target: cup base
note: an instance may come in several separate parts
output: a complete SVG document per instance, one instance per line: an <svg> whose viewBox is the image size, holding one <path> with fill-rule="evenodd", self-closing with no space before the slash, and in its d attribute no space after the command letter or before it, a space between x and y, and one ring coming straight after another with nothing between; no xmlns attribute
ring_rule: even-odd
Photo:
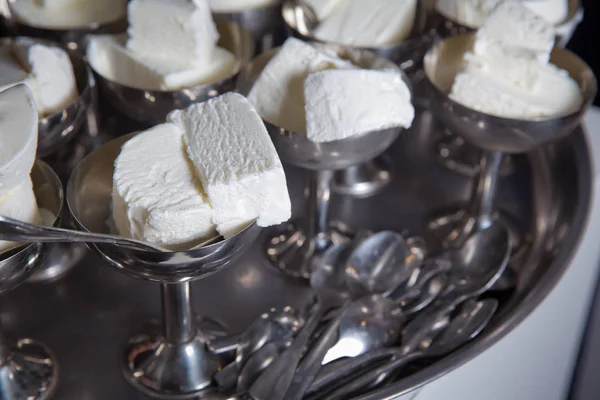
<svg viewBox="0 0 600 400"><path fill-rule="evenodd" d="M158 325L149 325L147 333L142 333L130 339L126 346L121 365L124 377L135 389L151 397L161 399L187 399L200 397L213 392L216 388L213 384L213 378L215 374L222 366L221 358L207 351L207 344L212 336L202 333L201 329L197 330L196 336L190 342L178 344L168 343L161 334Z"/></svg>
<svg viewBox="0 0 600 400"><path fill-rule="evenodd" d="M466 142L462 137L446 133L443 137L435 142L434 150L437 161L450 170L465 176L473 178L478 175L482 151L476 147ZM500 170L500 176L508 176L515 172L516 168L514 158L505 153Z"/></svg>
<svg viewBox="0 0 600 400"><path fill-rule="evenodd" d="M58 367L55 358L45 345L29 339L21 339L16 344L5 362L0 363L0 393L3 400L21 400L25 399L38 400L44 400L50 398L54 391L57 383L58 371Z"/></svg>
<svg viewBox="0 0 600 400"><path fill-rule="evenodd" d="M339 194L361 198L369 197L379 193L390 183L393 178L393 162L388 156L380 156L372 161L335 172L332 189Z"/></svg>

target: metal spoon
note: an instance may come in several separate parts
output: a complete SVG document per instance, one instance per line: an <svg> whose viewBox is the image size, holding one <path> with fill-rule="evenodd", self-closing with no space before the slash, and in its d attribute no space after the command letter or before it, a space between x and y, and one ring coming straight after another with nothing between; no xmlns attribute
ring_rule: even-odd
<svg viewBox="0 0 600 400"><path fill-rule="evenodd" d="M0 215L0 240L3 240L28 243L30 242L53 243L100 243L111 244L140 251L165 252L172 252L172 250L166 249L159 246L134 239L127 238L115 235L94 233L80 231L67 229L34 225ZM192 250L212 244L221 240L221 236L215 236L185 251Z"/></svg>
<svg viewBox="0 0 600 400"><path fill-rule="evenodd" d="M450 320L449 313L440 312L426 316L420 315L408 324L402 331L402 337L407 339L403 343L403 347L382 348L369 352L357 357L340 360L324 366L311 386L309 392L311 394L322 391L323 389L340 384L342 379L362 370L373 363L390 357L396 355L404 355L409 354L415 350L422 342L429 340L437 335L450 324Z"/></svg>
<svg viewBox="0 0 600 400"><path fill-rule="evenodd" d="M311 286L317 298L317 302L308 319L290 347L277 358L251 386L249 393L255 400L281 400L285 395L293 378L302 355L318 324L326 312L331 308L340 306L351 298L346 285L344 267L348 254L352 248L351 243L347 242L330 247L323 255L315 270L311 274L310 280Z"/></svg>
<svg viewBox="0 0 600 400"><path fill-rule="evenodd" d="M453 264L450 277L451 281L446 290L436 302L436 307L444 307L448 309L453 309L459 304L469 298L478 296L489 289L495 284L505 271L509 262L512 249L511 239L508 229L501 223L495 222L488 227L475 233L455 252L451 253Z"/></svg>
<svg viewBox="0 0 600 400"><path fill-rule="evenodd" d="M311 286L318 297L317 311L312 314L302 330L293 343L251 387L250 394L257 400L278 400L283 399L292 382L303 351L317 325L328 309L346 303L351 298L357 298L370 294L389 294L411 274L406 271L406 259L410 252L402 236L392 232L380 232L364 240L355 248L349 243L334 246L325 252L323 260L311 275ZM294 382L299 387L308 387L306 381L311 381L318 371L318 367L327 351L326 346L319 346L320 351L312 354L312 363L306 363L297 373L305 378L306 382ZM339 323L339 317L332 323ZM351 251L349 259L346 255Z"/></svg>
<svg viewBox="0 0 600 400"><path fill-rule="evenodd" d="M345 357L356 357L372 350L388 346L396 342L400 334L400 329L404 321L401 311L393 301L379 295L371 295L350 304L344 311L339 329L338 341L328 350L321 363L323 365Z"/></svg>
<svg viewBox="0 0 600 400"><path fill-rule="evenodd" d="M208 350L215 354L223 354L234 350L236 354L235 360L227 365L215 374L214 378L220 388L225 390L234 388L242 367L244 366L249 357L260 349L267 343L271 342L291 339L296 331L302 323L302 319L297 316L290 307L286 307L283 311L273 309L268 313L262 315L250 325L250 327L240 335L236 336L215 339L208 345Z"/></svg>
<svg viewBox="0 0 600 400"><path fill-rule="evenodd" d="M300 400L309 388L329 353L330 361L338 357L355 356L374 348L391 344L397 334L392 333L399 328L402 322L399 317L400 313L395 304L380 295L371 295L347 307L342 314L332 321L328 330L319 340L315 347L300 364L286 395L286 400ZM392 292L411 275L413 269L419 267L422 259L412 252L401 235L389 231L375 234L360 242L349 257L345 270L348 287L355 297L373 293L387 295ZM332 346L329 342L340 324L340 337L337 344ZM347 343L356 343L357 347L348 348Z"/></svg>
<svg viewBox="0 0 600 400"><path fill-rule="evenodd" d="M236 383L238 391L244 392L247 391L264 370L268 368L273 362L289 344L289 341L283 340L268 343L253 354L250 357L241 369Z"/></svg>
<svg viewBox="0 0 600 400"><path fill-rule="evenodd" d="M431 340L421 341L417 351L408 353L404 348L399 350L399 354L395 356L388 362L382 366L373 369L351 380L324 398L328 400L334 400L347 398L367 388L372 388L387 379L396 370L413 361L424 358L436 358L446 355L471 340L481 332L490 321L498 306L498 301L493 298L480 301L469 301L465 302L460 312L440 335Z"/></svg>

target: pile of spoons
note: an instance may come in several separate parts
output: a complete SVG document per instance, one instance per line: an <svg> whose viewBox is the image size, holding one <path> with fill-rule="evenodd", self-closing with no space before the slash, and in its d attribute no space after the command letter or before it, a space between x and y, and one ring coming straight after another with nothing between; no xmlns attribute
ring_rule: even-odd
<svg viewBox="0 0 600 400"><path fill-rule="evenodd" d="M354 241L334 245L325 252L309 279L316 301L303 320L287 309L282 313L272 312L264 315L239 337L221 338L211 344L211 350L216 353L235 351L235 360L216 375L215 380L224 393L236 393L233 398L247 398L258 400L345 399L367 393L401 377L406 373L406 366L416 362L434 361L452 352L477 336L491 320L500 303L492 296L482 296L485 292L510 290L516 283L507 268L512 250L511 240L506 230L493 225L474 234L458 248L430 254L422 238L407 238L395 232L385 231L368 235L358 235Z"/></svg>

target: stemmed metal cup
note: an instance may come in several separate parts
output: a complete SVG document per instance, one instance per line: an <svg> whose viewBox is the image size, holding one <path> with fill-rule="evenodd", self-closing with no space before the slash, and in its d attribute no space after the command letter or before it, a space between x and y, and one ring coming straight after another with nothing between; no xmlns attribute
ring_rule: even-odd
<svg viewBox="0 0 600 400"><path fill-rule="evenodd" d="M198 327L192 308L190 282L217 272L231 263L233 259L248 249L257 236L260 230L255 223L236 235L214 244L188 251L176 252L143 251L110 244L98 244L90 246L110 265L134 277L161 283L162 327L148 330L130 339L122 357L121 369L127 381L138 390L153 397L174 399L195 397L212 389L213 376L222 366L220 358L207 351L206 345L211 336ZM68 206L78 226L83 230L99 233L110 233L108 222L111 218L111 202L114 162L122 146L133 134L109 141L88 155L75 170L68 184L67 193Z"/></svg>
<svg viewBox="0 0 600 400"><path fill-rule="evenodd" d="M342 232L334 232L329 223L329 208L334 172L370 160L384 152L395 140L402 130L398 128L375 131L361 136L323 143L314 143L309 140L304 132L292 132L265 121L267 128L282 161L307 170L308 174L306 212L303 220L283 225L281 229L269 238L266 248L267 256L272 264L287 274L299 278L308 279L317 256L332 244L346 239ZM362 50L352 50L340 46L319 44L319 48L330 53L349 60L363 68L382 69L396 69L410 87L408 79L394 64L368 51ZM257 56L241 73L238 82L238 90L243 94L247 94L265 66L279 49Z"/></svg>
<svg viewBox="0 0 600 400"><path fill-rule="evenodd" d="M482 155L481 150L465 140L459 133L454 133L448 127L441 138L438 134L434 139L434 154L443 166L460 174L470 177L475 177L479 171ZM583 20L583 10L580 0L569 0L569 10L567 18L561 23L555 26L556 32L556 45L564 48L572 37L577 26ZM476 28L464 25L451 19L437 11L433 11L437 35L442 38L475 32ZM511 156L505 156L502 161L500 175L508 175L516 170L515 161Z"/></svg>
<svg viewBox="0 0 600 400"><path fill-rule="evenodd" d="M460 246L473 232L484 229L497 222L498 216L494 204L501 162L505 154L516 154L529 152L546 144L564 138L575 131L597 92L597 82L589 66L570 51L557 47L553 49L550 62L560 68L566 70L575 81L579 84L583 98L583 103L577 111L564 116L526 120L504 118L480 112L455 102L448 96L455 77L461 71L463 55L472 48L475 38L475 34L465 34L447 38L432 48L425 57L424 65L431 98L430 102L433 112L451 131L461 135L467 141L483 151L478 175L474 184L470 202L467 206L437 216L429 222L429 228L441 241L447 247Z"/></svg>
<svg viewBox="0 0 600 400"><path fill-rule="evenodd" d="M112 81L98 70L98 66L91 64L98 87L101 98L115 110L132 120L148 126L164 122L168 113L175 109L183 109L194 103L198 103L235 89L235 82L240 70L252 57L254 53L254 41L252 35L236 23L226 19L215 20L219 36L217 45L229 51L236 57L237 63L231 75L216 82L172 91L147 90L131 87L123 83Z"/></svg>
<svg viewBox="0 0 600 400"><path fill-rule="evenodd" d="M14 342L8 341L2 334L0 320L0 397L4 400L43 399L51 395L57 383L57 362L51 352L42 344L30 339L21 339ZM41 266L51 250L52 245L39 243L31 243L0 253L0 295L14 289L24 282ZM45 221L57 226L63 203L63 189L60 179L48 165L41 161L37 161L32 170L31 176L38 207L47 210L54 216L53 221Z"/></svg>
<svg viewBox="0 0 600 400"><path fill-rule="evenodd" d="M309 5L300 0L284 0L282 10L283 19L290 35L305 41L313 41L343 47L357 51L370 51L391 61L402 68L410 78L415 89L420 78L423 56L433 42L435 33L430 27L429 18L430 14L426 2L418 2L417 7L416 19L410 37L399 43L386 45L365 47L353 46L327 42L315 36L313 32L319 22L314 12ZM335 192L356 197L367 197L379 193L393 178L393 167L391 158L382 156L364 163L350 166L335 172L332 187Z"/></svg>
<svg viewBox="0 0 600 400"><path fill-rule="evenodd" d="M70 173L70 166L65 163L60 155L68 148L71 141L85 129L89 114L95 111L92 105L95 94L95 82L90 69L77 51L71 50L56 42L42 39L32 38L35 43L62 48L66 51L72 64L77 86L78 98L64 109L56 111L48 115L41 115L38 122L38 140L37 157L45 160L58 174L65 185ZM81 245L64 244L58 244L53 246L46 262L30 277L30 281L41 282L59 279L72 269L86 253ZM15 38L3 38L0 42L0 46L10 46L15 42ZM67 212L61 219L62 225L66 227L70 227L70 216Z"/></svg>

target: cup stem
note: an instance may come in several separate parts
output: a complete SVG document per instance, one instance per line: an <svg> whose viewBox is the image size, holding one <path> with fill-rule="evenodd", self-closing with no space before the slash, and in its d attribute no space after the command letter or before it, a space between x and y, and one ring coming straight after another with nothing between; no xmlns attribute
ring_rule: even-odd
<svg viewBox="0 0 600 400"><path fill-rule="evenodd" d="M480 163L479 174L478 180L474 189L472 196L472 208L471 212L473 217L476 218L477 227L480 229L485 229L491 226L499 174L503 157L503 152L497 152L483 151Z"/></svg>
<svg viewBox="0 0 600 400"><path fill-rule="evenodd" d="M181 344L189 342L194 338L196 331L191 303L190 282L183 282L185 283L167 284L161 284L161 293L163 313L163 325L165 340L171 344Z"/></svg>
<svg viewBox="0 0 600 400"><path fill-rule="evenodd" d="M334 175L334 171L330 170L319 170L309 173L308 191L309 193L307 207L307 215L308 225L307 233L308 239L314 238L316 252L325 250L329 244L328 226L329 218L329 209L331 193L331 187Z"/></svg>

